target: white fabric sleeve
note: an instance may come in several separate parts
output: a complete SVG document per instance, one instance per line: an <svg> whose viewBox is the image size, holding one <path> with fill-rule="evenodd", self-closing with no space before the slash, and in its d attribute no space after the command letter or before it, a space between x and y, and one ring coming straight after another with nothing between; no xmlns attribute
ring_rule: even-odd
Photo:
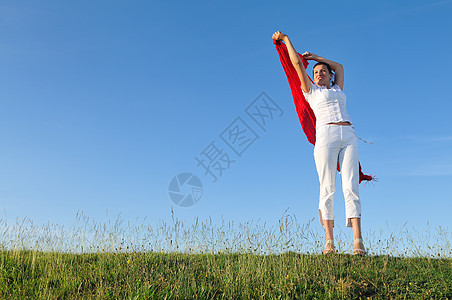
<svg viewBox="0 0 452 300"><path fill-rule="evenodd" d="M310 103L310 99L312 96L314 92L313 91L319 88L316 85L311 82L310 83L310 89L309 93L306 93L302 90L304 89L301 89L305 98L308 103Z"/></svg>

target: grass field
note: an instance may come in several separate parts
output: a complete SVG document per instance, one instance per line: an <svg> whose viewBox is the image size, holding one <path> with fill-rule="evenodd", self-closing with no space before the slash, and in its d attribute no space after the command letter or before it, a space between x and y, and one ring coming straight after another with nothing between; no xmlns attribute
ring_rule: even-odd
<svg viewBox="0 0 452 300"><path fill-rule="evenodd" d="M204 254L123 253L117 254L105 253L68 254L49 252L27 251L2 251L0 254L1 264L0 298L5 299L59 299L82 298L133 299L359 299L443 299L452 298L452 261L448 259L410 258L399 258L388 256L355 257L342 254L335 254L328 256L288 253L277 255L235 254Z"/></svg>
<svg viewBox="0 0 452 300"><path fill-rule="evenodd" d="M352 244L342 234L337 237L338 253L325 256L319 255L323 244L322 237L311 230L309 224L301 225L291 216L284 216L276 227L267 227L253 222L242 224L224 223L216 226L212 221L196 222L189 226L174 219L170 226L162 223L158 226L131 225L119 219L112 223L98 224L80 215L77 225L66 230L55 225L35 226L27 219L10 226L0 222L2 233L0 256L0 299L7 299L189 299L452 299L452 264L449 231L441 229L417 237L404 229L396 234L389 234L384 238L373 233L368 234L366 245L371 255L364 257L351 256L347 245Z"/></svg>

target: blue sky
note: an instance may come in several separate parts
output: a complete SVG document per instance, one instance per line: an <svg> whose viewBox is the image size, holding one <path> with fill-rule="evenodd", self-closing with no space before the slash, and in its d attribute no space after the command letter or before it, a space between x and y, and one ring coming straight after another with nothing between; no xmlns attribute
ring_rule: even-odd
<svg viewBox="0 0 452 300"><path fill-rule="evenodd" d="M373 144L360 143L360 160L366 173L376 174L380 182L361 186L364 231L406 224L422 230L428 222L434 226L450 227L452 164L451 96L447 89L451 87L452 45L450 38L452 1L323 1L314 5L307 1L291 1L281 4L263 1L178 1L2 1L0 5L0 106L0 200L3 218L10 222L26 217L37 223L72 224L78 211L99 221L118 215L127 220L146 220L151 223L170 219L172 206L176 217L191 223L196 217L241 221L254 220L275 224L287 208L302 224L317 216L318 181L313 158L313 148L302 133L287 82L271 39L276 29L289 34L298 52L310 51L344 64L348 108L358 135ZM169 199L168 186L173 177L182 172L194 173L203 182L203 195L197 204L186 208L178 207ZM260 137L239 157L223 144L220 135L239 116ZM235 161L214 183L194 160L212 141ZM248 117L245 110L263 91L283 112L270 123L264 132ZM336 223L344 229L344 205L339 184L336 199Z"/></svg>

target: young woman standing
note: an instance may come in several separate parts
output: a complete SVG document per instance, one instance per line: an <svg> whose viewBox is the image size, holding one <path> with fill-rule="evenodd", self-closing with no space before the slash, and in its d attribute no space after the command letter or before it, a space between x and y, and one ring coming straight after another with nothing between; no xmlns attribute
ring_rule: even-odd
<svg viewBox="0 0 452 300"><path fill-rule="evenodd" d="M312 109L316 117L316 141L314 151L314 156L320 184L319 211L320 222L325 229L326 239L324 254L335 252L333 231L334 223L334 200L337 166L339 162L341 172L342 186L345 200L347 227L352 227L354 239L354 255L366 255L361 232L361 204L359 196L359 168L357 139L352 126L352 122L346 110L346 97L343 91L344 79L343 65L312 53L306 52L302 55L305 60L313 60L318 62L313 69L313 79L316 84L312 84L298 54L287 35L278 31L273 34L273 40L281 40L286 44L290 59L301 81L301 88L306 100Z"/></svg>

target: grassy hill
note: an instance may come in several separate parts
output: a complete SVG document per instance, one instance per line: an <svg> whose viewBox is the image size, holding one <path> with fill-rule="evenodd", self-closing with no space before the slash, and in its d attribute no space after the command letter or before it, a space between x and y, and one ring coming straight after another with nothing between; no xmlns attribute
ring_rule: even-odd
<svg viewBox="0 0 452 300"><path fill-rule="evenodd" d="M320 255L324 245L324 236L316 231L311 223L299 224L295 216L283 216L275 227L252 221L243 223L204 221L196 220L190 225L173 217L170 223L160 222L156 225L141 221L130 223L120 219L99 223L80 214L73 226L68 228L50 223L38 225L27 219L17 221L11 225L0 219L0 299L368 299L452 299L452 233L446 228L427 229L426 233L408 230L405 226L377 233L371 230L364 238L370 256L358 257L350 255L354 243L346 231L338 229L335 236L338 254Z"/></svg>
<svg viewBox="0 0 452 300"><path fill-rule="evenodd" d="M334 254L325 256L312 254L297 254L292 252L276 255L259 255L250 253L206 254L156 253L152 252L108 253L91 253L79 254L33 251L5 251L0 251L0 299L85 299L89 298L110 299L452 299L452 260L448 258L419 258L379 256L356 257L346 254Z"/></svg>

